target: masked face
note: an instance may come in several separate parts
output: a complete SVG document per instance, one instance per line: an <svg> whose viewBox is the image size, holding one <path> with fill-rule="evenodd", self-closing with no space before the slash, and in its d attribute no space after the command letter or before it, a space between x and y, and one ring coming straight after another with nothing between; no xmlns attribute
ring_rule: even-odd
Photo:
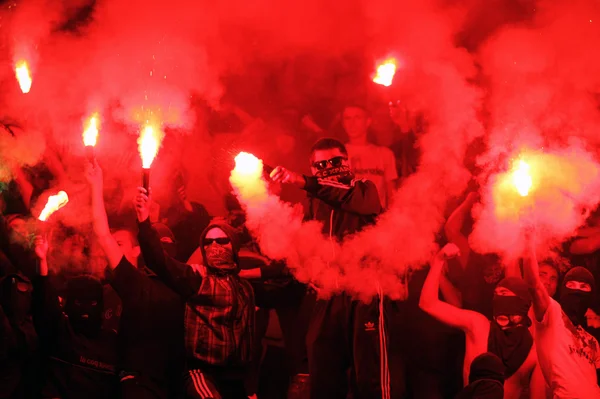
<svg viewBox="0 0 600 399"><path fill-rule="evenodd" d="M214 228L209 230L203 240L203 247L206 257L207 267L214 270L227 271L236 270L237 266L235 262L231 240L224 231L218 228Z"/></svg>
<svg viewBox="0 0 600 399"><path fill-rule="evenodd" d="M11 322L15 323L19 323L25 320L29 315L31 311L32 295L32 289L31 285L26 279L19 275L9 275L0 280L0 304L4 312Z"/></svg>
<svg viewBox="0 0 600 399"><path fill-rule="evenodd" d="M563 311L576 326L585 324L585 315L587 310L591 305L593 300L592 289L588 283L571 280L566 282L561 291L560 303Z"/></svg>
<svg viewBox="0 0 600 399"><path fill-rule="evenodd" d="M522 326L528 326L530 323L527 315L530 305L527 301L520 297L505 287L497 287L493 299L493 315L495 323L503 330L507 330Z"/></svg>
<svg viewBox="0 0 600 399"><path fill-rule="evenodd" d="M169 237L161 237L160 242L161 240L161 245L163 249L170 257L175 258L177 255L177 247L174 241Z"/></svg>
<svg viewBox="0 0 600 399"><path fill-rule="evenodd" d="M342 153L339 149L335 148L334 149L322 150L318 150L313 153L312 159L311 170L314 176L323 179L337 181L348 185L354 177L351 171L347 155Z"/></svg>
<svg viewBox="0 0 600 399"><path fill-rule="evenodd" d="M83 334L88 335L96 334L100 330L102 322L103 302L103 291L102 286L98 280L88 276L79 276L70 280L67 285L67 296L65 304L65 311L69 318L69 321L74 330Z"/></svg>

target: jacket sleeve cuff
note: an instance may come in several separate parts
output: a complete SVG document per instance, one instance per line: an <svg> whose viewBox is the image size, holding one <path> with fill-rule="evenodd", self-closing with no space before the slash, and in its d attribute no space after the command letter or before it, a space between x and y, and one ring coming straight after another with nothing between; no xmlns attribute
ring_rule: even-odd
<svg viewBox="0 0 600 399"><path fill-rule="evenodd" d="M305 183L305 185L304 190L311 193L316 193L319 187L319 185L317 177L304 175Z"/></svg>

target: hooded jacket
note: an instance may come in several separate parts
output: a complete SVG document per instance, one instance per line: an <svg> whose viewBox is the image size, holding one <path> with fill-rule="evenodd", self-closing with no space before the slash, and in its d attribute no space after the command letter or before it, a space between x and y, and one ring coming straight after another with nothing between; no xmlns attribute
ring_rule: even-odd
<svg viewBox="0 0 600 399"><path fill-rule="evenodd" d="M207 266L206 255L202 246L204 265L187 265L165 255L161 247L158 235L148 220L139 224L139 243L148 267L154 271L162 280L186 301L185 328L186 352L189 368L198 368L202 365L221 366L246 366L250 360L254 329L254 295L250 284L239 277L239 243L234 229L223 221L212 221L200 236L202 241L210 229L217 228L222 229L231 240L236 268L232 270L215 270Z"/></svg>

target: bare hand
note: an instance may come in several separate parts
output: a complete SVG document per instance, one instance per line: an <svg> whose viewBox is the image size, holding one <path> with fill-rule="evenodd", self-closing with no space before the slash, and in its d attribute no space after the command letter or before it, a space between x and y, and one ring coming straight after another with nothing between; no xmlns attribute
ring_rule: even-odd
<svg viewBox="0 0 600 399"><path fill-rule="evenodd" d="M459 256L460 256L460 252L459 247L452 243L448 243L440 250L436 256L437 259L444 261L455 258Z"/></svg>
<svg viewBox="0 0 600 399"><path fill-rule="evenodd" d="M473 204L477 202L479 200L480 196L478 192L474 191L475 192L470 192L467 196L465 202L467 202L471 204Z"/></svg>
<svg viewBox="0 0 600 399"><path fill-rule="evenodd" d="M138 220L139 222L143 222L149 218L150 212L151 190L150 188L148 193L143 187L138 187L138 192L134 199L134 206Z"/></svg>
<svg viewBox="0 0 600 399"><path fill-rule="evenodd" d="M39 235L34 237L34 250L36 255L40 260L44 260L46 259L49 246L47 239L43 236Z"/></svg>
<svg viewBox="0 0 600 399"><path fill-rule="evenodd" d="M92 164L91 162L87 162L85 169L85 176L86 180L91 187L98 190L102 191L103 183L103 175L102 170L95 159Z"/></svg>
<svg viewBox="0 0 600 399"><path fill-rule="evenodd" d="M276 166L270 174L271 180L276 183L279 182L288 184L292 184L302 188L304 187L305 183L304 177L300 174L290 171L280 166Z"/></svg>
<svg viewBox="0 0 600 399"><path fill-rule="evenodd" d="M531 224L528 224L523 227L523 232L524 238L527 244L534 245L536 240L536 230L535 225Z"/></svg>

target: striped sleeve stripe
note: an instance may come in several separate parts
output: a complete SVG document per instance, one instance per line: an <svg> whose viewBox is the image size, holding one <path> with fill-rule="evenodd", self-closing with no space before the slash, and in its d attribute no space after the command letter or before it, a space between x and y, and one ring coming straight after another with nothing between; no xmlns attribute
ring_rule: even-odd
<svg viewBox="0 0 600 399"><path fill-rule="evenodd" d="M319 179L319 183L320 185L333 187L346 189L350 189L352 187L351 186L341 183L336 182L329 180Z"/></svg>

